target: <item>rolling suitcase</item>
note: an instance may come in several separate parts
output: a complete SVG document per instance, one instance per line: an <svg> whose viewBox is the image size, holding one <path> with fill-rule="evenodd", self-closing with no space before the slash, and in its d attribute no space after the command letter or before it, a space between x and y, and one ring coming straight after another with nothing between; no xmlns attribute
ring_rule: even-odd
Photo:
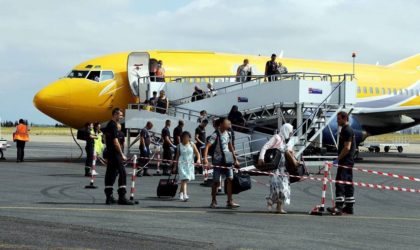
<svg viewBox="0 0 420 250"><path fill-rule="evenodd" d="M176 178L176 174L175 176L172 180L171 178L171 174L167 179L160 179L157 189L157 195L159 198L162 197L174 197L176 194L178 188L178 184Z"/></svg>

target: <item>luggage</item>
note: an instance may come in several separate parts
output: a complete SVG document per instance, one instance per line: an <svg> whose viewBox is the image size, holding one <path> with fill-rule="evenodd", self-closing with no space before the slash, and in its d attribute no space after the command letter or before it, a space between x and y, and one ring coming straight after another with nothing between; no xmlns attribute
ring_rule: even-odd
<svg viewBox="0 0 420 250"><path fill-rule="evenodd" d="M271 171L277 169L279 163L282 157L282 153L283 154L279 149L273 148L267 150L264 156L264 160L265 164L263 165L256 164L256 168L261 171Z"/></svg>
<svg viewBox="0 0 420 250"><path fill-rule="evenodd" d="M310 175L309 174L307 170L305 165L301 163L300 163L297 168L295 168L292 170L288 171L289 175L298 176L300 176L301 177L289 177L289 182L292 183L298 182L302 180L301 176L308 176L306 175Z"/></svg>
<svg viewBox="0 0 420 250"><path fill-rule="evenodd" d="M159 198L162 197L175 197L178 188L178 184L176 178L176 174L175 176L172 180L170 175L167 179L160 179L157 189L157 195Z"/></svg>
<svg viewBox="0 0 420 250"><path fill-rule="evenodd" d="M251 179L250 175L245 173L240 172L238 173L234 173L234 176L232 182L232 193L234 194L238 194L241 192L251 189L252 185L251 184ZM225 180L225 186L224 184L225 193L227 193L227 180Z"/></svg>

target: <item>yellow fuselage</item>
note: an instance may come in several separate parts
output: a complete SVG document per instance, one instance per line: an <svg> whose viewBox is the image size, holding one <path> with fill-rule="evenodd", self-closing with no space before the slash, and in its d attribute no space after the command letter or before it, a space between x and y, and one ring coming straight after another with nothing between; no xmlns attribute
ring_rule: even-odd
<svg viewBox="0 0 420 250"><path fill-rule="evenodd" d="M130 52L108 55L87 61L75 67L74 70L87 70L86 65L97 66L96 70L108 70L114 72L114 78L99 82L83 78L64 78L52 83L37 93L34 99L35 106L45 114L62 123L74 128L81 128L87 122L97 121L102 122L110 119L111 111L114 107L126 108L128 104L137 102L138 98L133 95L128 82L127 69L127 59ZM235 75L237 68L245 58L249 59L254 75L264 75L265 64L269 59L268 57L204 52L178 51L149 51L150 58L162 60L167 76L202 76ZM420 70L410 64L402 63L390 66L381 66L356 64L355 72L359 88L357 98L362 101L378 98L411 88L420 79ZM336 74L353 73L353 67L352 63L329 62L313 60L283 58L276 60L282 62L290 72L305 72ZM420 106L420 98L416 93L417 87L411 91L413 95L404 102L397 104L401 106ZM409 89L407 95L411 95Z"/></svg>

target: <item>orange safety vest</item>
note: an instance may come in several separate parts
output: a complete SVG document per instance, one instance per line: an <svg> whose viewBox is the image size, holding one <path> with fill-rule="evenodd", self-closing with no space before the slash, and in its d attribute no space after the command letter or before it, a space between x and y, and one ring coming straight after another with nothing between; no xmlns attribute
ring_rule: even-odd
<svg viewBox="0 0 420 250"><path fill-rule="evenodd" d="M14 140L18 140L27 142L28 140L29 142L29 136L27 126L23 124L19 124L16 128L16 132L14 134Z"/></svg>

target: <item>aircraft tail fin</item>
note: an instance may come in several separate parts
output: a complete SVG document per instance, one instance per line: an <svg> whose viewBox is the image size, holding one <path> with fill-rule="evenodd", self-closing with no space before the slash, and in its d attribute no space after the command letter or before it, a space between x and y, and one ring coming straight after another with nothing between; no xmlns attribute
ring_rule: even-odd
<svg viewBox="0 0 420 250"><path fill-rule="evenodd" d="M420 71L420 53L417 54L403 59L393 63L387 66L391 67L405 69L419 69Z"/></svg>

